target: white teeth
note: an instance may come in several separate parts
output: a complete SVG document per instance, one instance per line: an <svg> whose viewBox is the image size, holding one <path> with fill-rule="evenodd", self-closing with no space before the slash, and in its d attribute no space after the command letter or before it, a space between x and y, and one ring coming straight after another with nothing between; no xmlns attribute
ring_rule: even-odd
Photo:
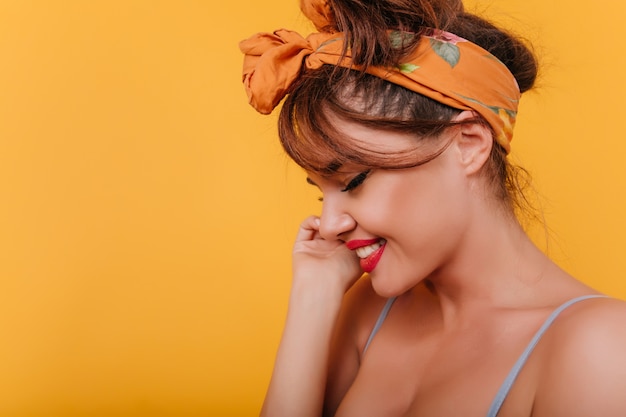
<svg viewBox="0 0 626 417"><path fill-rule="evenodd" d="M358 257L362 259L366 258L369 256L379 248L383 245L381 243L380 241L370 245L358 248L355 251Z"/></svg>

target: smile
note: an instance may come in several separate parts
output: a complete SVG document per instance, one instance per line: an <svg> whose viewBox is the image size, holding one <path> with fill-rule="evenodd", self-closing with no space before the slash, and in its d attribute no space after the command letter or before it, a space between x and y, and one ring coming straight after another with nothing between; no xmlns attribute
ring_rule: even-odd
<svg viewBox="0 0 626 417"><path fill-rule="evenodd" d="M384 241L377 241L376 243L363 247L357 248L355 251L358 257L362 259L366 258L376 251L377 249L381 247Z"/></svg>
<svg viewBox="0 0 626 417"><path fill-rule="evenodd" d="M360 258L360 265L364 272L372 272L378 263L382 255L386 245L386 241L383 239L371 239L367 240L353 240L346 243L347 247L351 250L355 251L356 255Z"/></svg>

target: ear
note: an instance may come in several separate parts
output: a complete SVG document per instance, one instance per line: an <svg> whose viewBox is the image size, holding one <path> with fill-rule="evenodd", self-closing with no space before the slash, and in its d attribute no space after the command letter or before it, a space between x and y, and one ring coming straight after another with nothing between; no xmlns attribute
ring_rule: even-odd
<svg viewBox="0 0 626 417"><path fill-rule="evenodd" d="M493 144L493 138L491 130L489 127L479 123L468 123L457 125L457 134L455 138L455 143L458 150L459 161L463 166L467 174L471 175L479 172L482 167L489 158ZM476 118L476 114L471 111L463 111L452 120L461 122Z"/></svg>

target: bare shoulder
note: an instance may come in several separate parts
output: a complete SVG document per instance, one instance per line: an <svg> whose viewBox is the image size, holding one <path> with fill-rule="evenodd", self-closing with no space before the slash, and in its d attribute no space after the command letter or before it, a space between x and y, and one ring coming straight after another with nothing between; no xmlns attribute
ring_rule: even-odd
<svg viewBox="0 0 626 417"><path fill-rule="evenodd" d="M329 354L329 364L324 409L324 415L333 415L347 391L352 384L360 366L361 355L367 339L379 313L385 303L385 299L377 295L373 289L369 277L364 276L347 292L344 298L331 343Z"/></svg>
<svg viewBox="0 0 626 417"><path fill-rule="evenodd" d="M626 391L626 302L610 298L600 298L582 301L568 308L555 323L545 341L543 364L537 388L534 416L569 417L600 415L608 417L626 416L626 402L623 398Z"/></svg>
<svg viewBox="0 0 626 417"><path fill-rule="evenodd" d="M375 293L372 287L369 276L364 276L347 292L344 298L337 324L335 341L340 344L348 344L350 348L355 349L359 354L365 345L370 332L376 320L386 301L387 300Z"/></svg>

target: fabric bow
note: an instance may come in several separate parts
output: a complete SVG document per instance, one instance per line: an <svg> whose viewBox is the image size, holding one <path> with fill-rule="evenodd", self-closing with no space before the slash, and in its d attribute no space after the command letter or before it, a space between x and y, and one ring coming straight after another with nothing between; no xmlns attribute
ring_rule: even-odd
<svg viewBox="0 0 626 417"><path fill-rule="evenodd" d="M305 38L293 31L283 29L271 33L259 33L240 43L240 49L245 54L243 68L243 82L251 105L262 114L269 114L285 96L292 84L300 74L303 64L312 69L318 68L324 63L318 59L304 59L311 56L322 44L329 42L338 35L326 33L315 33ZM326 51L327 54L339 56L341 51Z"/></svg>
<svg viewBox="0 0 626 417"><path fill-rule="evenodd" d="M310 19L318 31L327 31L333 32L330 28L332 17L332 12L328 0L301 0L300 5L301 10L305 16Z"/></svg>

